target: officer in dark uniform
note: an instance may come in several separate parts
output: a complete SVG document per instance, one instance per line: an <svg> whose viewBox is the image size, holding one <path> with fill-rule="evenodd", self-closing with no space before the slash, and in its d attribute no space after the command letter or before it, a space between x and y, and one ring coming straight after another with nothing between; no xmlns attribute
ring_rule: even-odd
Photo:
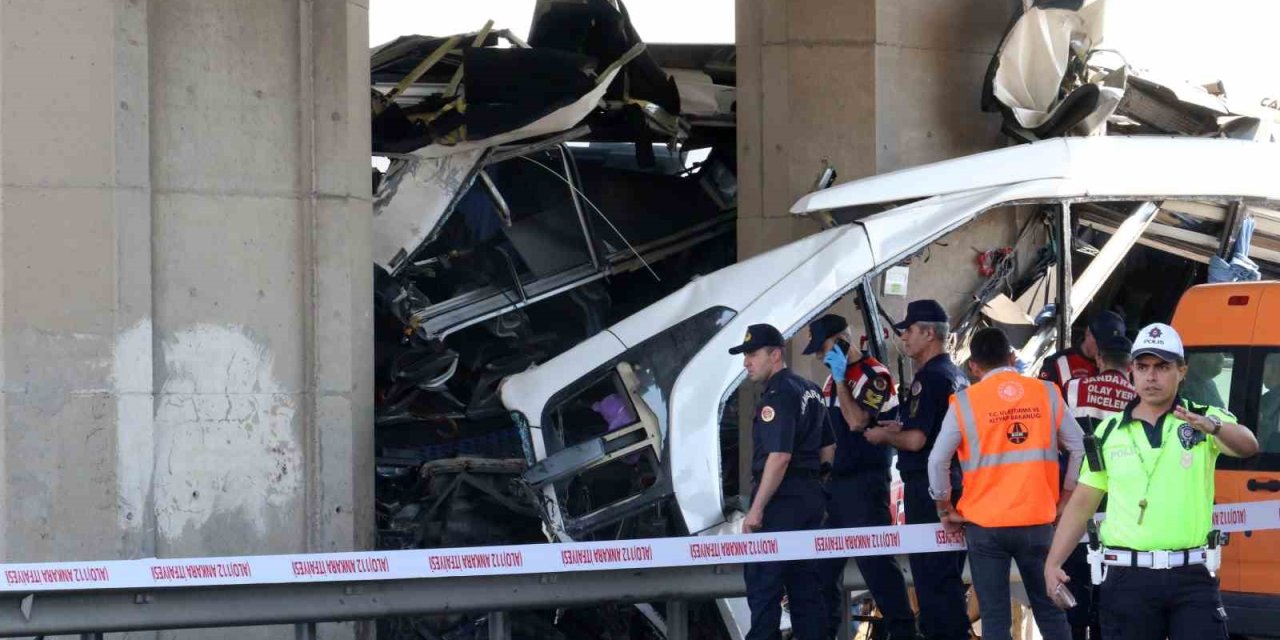
<svg viewBox="0 0 1280 640"><path fill-rule="evenodd" d="M940 515L929 492L928 460L953 393L968 387L968 378L954 363L945 347L950 331L948 314L935 300L919 300L909 303L906 318L894 326L900 333L903 350L915 363L914 378L908 390L901 394L898 422L881 422L881 428L867 430L865 438L873 444L890 444L898 450L898 469L904 483L904 500L907 524L939 523ZM962 572L965 560L964 551L912 554L909 559L919 606L919 627L924 635L935 640L968 640L970 630ZM951 470L951 487L962 487L960 466L953 456ZM959 502L960 494L952 489L952 505Z"/></svg>
<svg viewBox="0 0 1280 640"><path fill-rule="evenodd" d="M1038 378L1056 383L1064 391L1069 380L1093 375L1097 373L1098 341L1125 336L1125 325L1123 317L1113 311L1104 311L1090 318L1082 343L1054 353L1044 359Z"/></svg>
<svg viewBox="0 0 1280 640"><path fill-rule="evenodd" d="M730 349L730 355L742 354L749 379L764 386L753 417L753 485L751 506L742 525L744 533L818 529L822 525L826 497L819 481L820 449L823 445L823 431L830 428L817 386L788 370L783 359L783 337L777 329L764 323L750 326L742 344ZM827 638L827 613L822 594L818 560L745 564L744 571L752 623L746 640L774 639L780 636L781 603L784 591L789 599L793 633L796 640L818 640Z"/></svg>
<svg viewBox="0 0 1280 640"><path fill-rule="evenodd" d="M862 434L866 429L877 428L878 419L895 417L898 404L890 371L874 358L852 348L846 318L830 313L809 324L809 342L803 354L817 356L832 373L821 388L836 443L833 466L828 484L827 528L886 526L893 524L889 508L890 466L893 452L890 447L870 445ZM875 555L854 558L883 617L890 638L897 640L917 637L915 616L911 608L903 573L893 555ZM838 626L841 599L838 586L846 558L825 561L827 606L834 630Z"/></svg>

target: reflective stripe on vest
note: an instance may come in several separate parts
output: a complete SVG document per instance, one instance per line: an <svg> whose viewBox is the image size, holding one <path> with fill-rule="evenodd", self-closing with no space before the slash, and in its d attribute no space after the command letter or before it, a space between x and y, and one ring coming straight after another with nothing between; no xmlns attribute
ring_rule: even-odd
<svg viewBox="0 0 1280 640"><path fill-rule="evenodd" d="M997 527L1047 524L1053 522L1058 496L1058 428L1066 409L1054 383L1026 378L1011 372L997 374L953 395L951 401L961 432L961 447L958 454L964 474L963 494L958 507L962 515L979 525Z"/></svg>
<svg viewBox="0 0 1280 640"><path fill-rule="evenodd" d="M969 455L960 455L962 470L967 472L998 465L1035 461L1058 461L1058 426L1061 422L1061 407L1053 401L1053 390L1055 386L1053 382L1025 379L1025 382L1041 384L1046 387L1051 414L1049 447L985 455L981 451L981 441L978 433L977 422L969 395L969 389L960 390L954 396L959 412L959 419Z"/></svg>

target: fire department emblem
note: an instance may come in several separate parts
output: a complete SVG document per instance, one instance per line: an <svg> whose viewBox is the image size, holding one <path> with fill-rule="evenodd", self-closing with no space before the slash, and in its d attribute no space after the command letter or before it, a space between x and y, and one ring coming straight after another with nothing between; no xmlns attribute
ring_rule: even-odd
<svg viewBox="0 0 1280 640"><path fill-rule="evenodd" d="M1023 397L1024 391L1020 384L1012 382L1007 382L998 387L998 394L1001 399L1010 403L1015 402Z"/></svg>
<svg viewBox="0 0 1280 640"><path fill-rule="evenodd" d="M1006 429L1006 436L1009 441L1014 444L1021 444L1025 442L1029 435L1027 428L1021 422L1014 422Z"/></svg>
<svg viewBox="0 0 1280 640"><path fill-rule="evenodd" d="M766 423L771 422L775 419L775 410L770 406L765 406L761 411L761 420Z"/></svg>

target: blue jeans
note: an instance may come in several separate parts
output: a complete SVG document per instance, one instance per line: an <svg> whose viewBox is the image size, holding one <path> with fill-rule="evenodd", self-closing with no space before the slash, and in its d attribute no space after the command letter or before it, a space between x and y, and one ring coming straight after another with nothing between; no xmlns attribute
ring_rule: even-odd
<svg viewBox="0 0 1280 640"><path fill-rule="evenodd" d="M1011 561L1016 562L1029 598L1036 623L1045 640L1071 640L1071 632L1065 612L1057 607L1048 596L1044 580L1044 565L1053 537L1053 525L987 528L970 523L965 528L971 577L978 596L984 640L1009 640L1011 636L1011 616L1010 573Z"/></svg>

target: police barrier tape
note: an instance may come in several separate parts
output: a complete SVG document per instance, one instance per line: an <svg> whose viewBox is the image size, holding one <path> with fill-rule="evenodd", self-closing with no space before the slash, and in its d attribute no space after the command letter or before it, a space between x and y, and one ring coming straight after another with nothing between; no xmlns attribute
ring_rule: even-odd
<svg viewBox="0 0 1280 640"><path fill-rule="evenodd" d="M343 553L22 564L0 564L0 592L24 592L146 588L412 579L688 566L964 550L963 533L949 534L936 524L914 525L616 541ZM1216 506L1213 526L1226 532L1280 529L1280 500Z"/></svg>

